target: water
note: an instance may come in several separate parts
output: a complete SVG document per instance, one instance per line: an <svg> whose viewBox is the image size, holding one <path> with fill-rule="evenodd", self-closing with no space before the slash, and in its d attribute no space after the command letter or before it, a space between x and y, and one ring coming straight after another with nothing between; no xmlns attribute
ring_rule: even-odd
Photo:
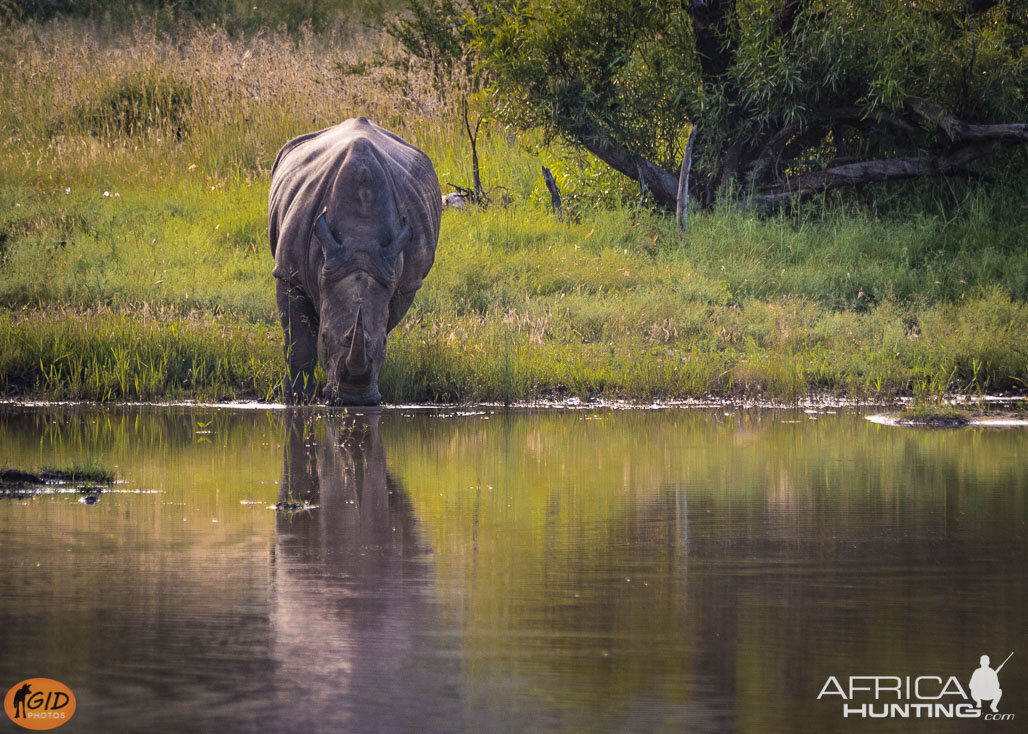
<svg viewBox="0 0 1028 734"><path fill-rule="evenodd" d="M1000 710L1028 718L1026 489L1028 485L1028 431L991 429L936 431L873 425L856 411L811 415L798 411L521 411L386 410L343 413L132 408L24 408L0 407L0 464L22 468L91 460L115 467L123 483L88 507L74 493L0 500L0 689L34 675L59 679L76 693L79 708L66 731L504 731L580 730L713 731L966 731L969 721L843 719L840 698L816 698L831 675L957 676L965 688L982 652L997 662L1016 652L999 676L1005 693ZM318 506L294 513L268 509L281 500Z"/></svg>

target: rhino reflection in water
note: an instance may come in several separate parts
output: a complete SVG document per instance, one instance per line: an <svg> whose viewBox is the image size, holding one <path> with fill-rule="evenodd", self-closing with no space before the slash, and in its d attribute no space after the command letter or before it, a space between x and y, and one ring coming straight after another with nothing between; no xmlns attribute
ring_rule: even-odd
<svg viewBox="0 0 1028 734"><path fill-rule="evenodd" d="M313 397L313 370L319 359L326 373L325 398L330 402L359 405L376 404L380 401L377 380L386 352L386 336L402 319L433 263L441 216L441 191L433 166L425 153L362 117L289 141L279 153L273 169L269 198L269 236L275 267L278 307L284 332L287 371L284 388L286 402L307 401Z"/></svg>
<svg viewBox="0 0 1028 734"><path fill-rule="evenodd" d="M273 657L280 686L297 685L298 690L278 694L291 700L289 731L315 731L330 723L351 731L443 730L459 716L457 690L458 666L439 656L439 641L448 634L442 628L431 567L425 557L429 549L419 541L412 506L405 490L387 471L385 450L379 432L379 415L351 416L328 415L316 421L306 410L289 409L279 502L308 502L318 508L305 512L279 514L273 565Z"/></svg>

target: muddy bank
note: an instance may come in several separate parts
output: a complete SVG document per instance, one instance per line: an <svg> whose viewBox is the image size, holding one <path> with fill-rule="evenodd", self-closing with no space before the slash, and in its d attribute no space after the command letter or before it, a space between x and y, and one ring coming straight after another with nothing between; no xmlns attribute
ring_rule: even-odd
<svg viewBox="0 0 1028 734"><path fill-rule="evenodd" d="M902 411L883 413L866 416L869 421L882 425L916 427L942 428L983 427L1010 428L1028 427L1028 413L1021 411L1000 410L990 411L964 411L959 412L947 411L937 414L906 414Z"/></svg>
<svg viewBox="0 0 1028 734"><path fill-rule="evenodd" d="M85 495L85 504L94 504L98 499L98 495L108 490L115 480L113 473L96 467L63 469L47 468L36 471L30 471L14 468L0 468L0 498L13 498L18 499L36 496L40 494L75 493Z"/></svg>

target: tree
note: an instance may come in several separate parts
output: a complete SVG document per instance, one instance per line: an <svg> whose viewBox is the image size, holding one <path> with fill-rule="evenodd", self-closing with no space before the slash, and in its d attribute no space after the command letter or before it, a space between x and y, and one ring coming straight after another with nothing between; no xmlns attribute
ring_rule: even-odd
<svg viewBox="0 0 1028 734"><path fill-rule="evenodd" d="M447 79L451 79L458 70L462 72L465 80L470 80L473 88L476 82L472 49L472 30L467 20L481 16L481 8L477 0L404 0L405 12L398 14L385 23L385 30L398 41L409 54L427 60L431 66L438 87Z"/></svg>
<svg viewBox="0 0 1028 734"><path fill-rule="evenodd" d="M1016 145L1022 171L1028 132L1026 105L1028 0L647 0L527 0L522 4L497 4L467 17L499 118L523 127L540 127L584 147L618 171L645 184L659 203L674 209L685 130L695 125L694 192L705 206L721 196L745 197L749 202L770 204L828 189L905 178L962 174L971 162Z"/></svg>

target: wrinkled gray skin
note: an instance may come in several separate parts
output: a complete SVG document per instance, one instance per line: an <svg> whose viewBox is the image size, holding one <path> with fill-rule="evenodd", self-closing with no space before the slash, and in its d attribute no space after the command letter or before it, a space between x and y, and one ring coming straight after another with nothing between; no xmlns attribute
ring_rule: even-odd
<svg viewBox="0 0 1028 734"><path fill-rule="evenodd" d="M269 198L269 237L275 261L278 306L284 331L287 368L283 394L287 402L309 402L313 397L313 371L319 359L328 378L323 397L332 404L369 405L380 402L377 380L386 352L386 336L405 315L433 262L441 216L441 192L432 163L424 153L363 117L289 141L279 153L273 169Z"/></svg>

